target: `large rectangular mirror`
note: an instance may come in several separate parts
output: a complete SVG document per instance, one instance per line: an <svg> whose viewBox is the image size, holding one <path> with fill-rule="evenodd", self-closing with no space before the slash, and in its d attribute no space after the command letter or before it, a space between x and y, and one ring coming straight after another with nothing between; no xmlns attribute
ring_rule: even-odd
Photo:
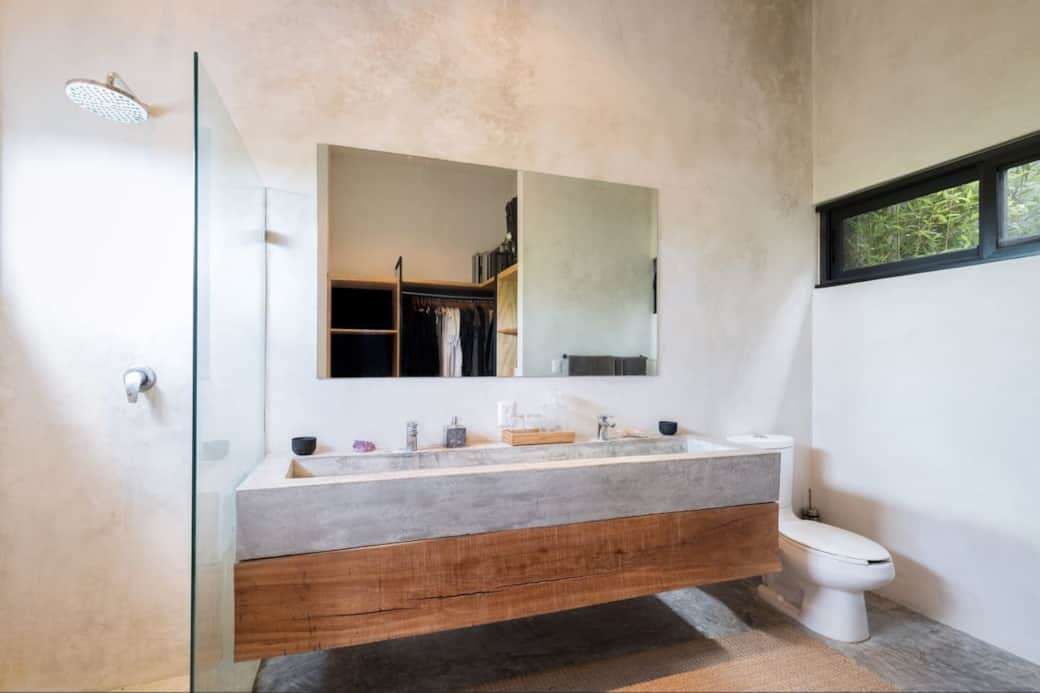
<svg viewBox="0 0 1040 693"><path fill-rule="evenodd" d="M425 377L654 375L657 367L657 191L648 188L322 144L318 152L319 229L319 375L326 377Z"/></svg>

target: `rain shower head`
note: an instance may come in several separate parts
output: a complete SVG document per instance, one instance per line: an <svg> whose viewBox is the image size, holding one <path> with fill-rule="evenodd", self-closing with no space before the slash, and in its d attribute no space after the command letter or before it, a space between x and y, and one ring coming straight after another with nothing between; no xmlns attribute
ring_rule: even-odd
<svg viewBox="0 0 1040 693"><path fill-rule="evenodd" d="M105 82L82 79L73 79L66 82L65 92L69 99L82 108L102 117L121 123L140 123L147 120L149 113L147 107L137 99L124 80L117 73L109 73ZM121 83L120 88L115 85L116 79Z"/></svg>

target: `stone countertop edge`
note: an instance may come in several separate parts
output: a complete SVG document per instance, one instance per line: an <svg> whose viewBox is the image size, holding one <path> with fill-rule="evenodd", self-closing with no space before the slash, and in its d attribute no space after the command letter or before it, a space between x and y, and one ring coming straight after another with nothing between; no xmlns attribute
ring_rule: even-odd
<svg viewBox="0 0 1040 693"><path fill-rule="evenodd" d="M676 453L561 460L473 465L366 473L293 478L289 476L295 456L290 454L269 455L237 486L236 493L282 488L368 482L385 480L530 471L534 470L601 466L615 464L635 464L684 459L718 458L740 456L769 456L776 451L740 447L702 436L682 436L689 440L726 448L715 450L698 450ZM395 450L383 451L377 450L370 453L343 453L331 452L308 456L308 459L378 456L411 456L414 452ZM470 446L462 449L500 449L514 447L504 443L489 443ZM419 452L453 452L449 447L422 448ZM656 440L660 437L646 438L612 439L608 442L627 440ZM559 449L569 444L545 446ZM600 442L588 439L577 443Z"/></svg>

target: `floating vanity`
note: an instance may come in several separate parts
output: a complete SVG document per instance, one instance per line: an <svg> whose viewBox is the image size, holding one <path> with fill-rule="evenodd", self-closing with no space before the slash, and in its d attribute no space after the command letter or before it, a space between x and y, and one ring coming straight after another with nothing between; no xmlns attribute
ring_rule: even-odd
<svg viewBox="0 0 1040 693"><path fill-rule="evenodd" d="M523 617L770 572L779 569L776 506L779 484L779 455L690 437L621 440L518 448L497 444L450 450L267 458L237 489L236 659L242 660L330 648Z"/></svg>

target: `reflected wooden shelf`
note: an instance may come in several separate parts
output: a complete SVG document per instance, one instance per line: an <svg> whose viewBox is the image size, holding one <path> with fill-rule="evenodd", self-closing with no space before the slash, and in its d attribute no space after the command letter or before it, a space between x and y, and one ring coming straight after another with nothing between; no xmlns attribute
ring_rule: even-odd
<svg viewBox="0 0 1040 693"><path fill-rule="evenodd" d="M393 335L398 333L398 330L394 329L358 329L336 328L331 328L330 331L333 334L357 334L380 335Z"/></svg>
<svg viewBox="0 0 1040 693"><path fill-rule="evenodd" d="M353 287L367 285L377 287L392 287L397 285L397 279L393 277L359 277L329 273L328 278L333 287L341 284ZM494 279L480 283L445 280L408 279L403 282L403 286L418 286L437 287L457 289L489 289L494 283Z"/></svg>
<svg viewBox="0 0 1040 693"><path fill-rule="evenodd" d="M480 283L433 279L408 279L402 284L413 286L423 286L466 289L489 289L493 287L495 282L516 273L518 265L514 264L503 270L497 275ZM396 286L397 280L393 277L362 277L329 273L327 278L333 286L340 284L352 286L364 286L383 287Z"/></svg>
<svg viewBox="0 0 1040 693"><path fill-rule="evenodd" d="M517 272L517 265L515 262L514 264L501 271L495 276L484 281L476 285L479 288L489 288L495 284L496 282L508 277Z"/></svg>
<svg viewBox="0 0 1040 693"><path fill-rule="evenodd" d="M447 280L420 280L408 279L403 282L403 286L414 286L435 287L455 289L467 289L474 290L491 288L485 283L464 282Z"/></svg>
<svg viewBox="0 0 1040 693"><path fill-rule="evenodd" d="M516 263L498 273L496 280L496 308L497 314L496 339L496 376L511 376L515 374L518 358L519 339L517 302L518 278Z"/></svg>
<svg viewBox="0 0 1040 693"><path fill-rule="evenodd" d="M328 274L328 279L331 286L338 287L344 286L351 288L392 288L396 286L396 279L383 277L354 277L343 275Z"/></svg>

